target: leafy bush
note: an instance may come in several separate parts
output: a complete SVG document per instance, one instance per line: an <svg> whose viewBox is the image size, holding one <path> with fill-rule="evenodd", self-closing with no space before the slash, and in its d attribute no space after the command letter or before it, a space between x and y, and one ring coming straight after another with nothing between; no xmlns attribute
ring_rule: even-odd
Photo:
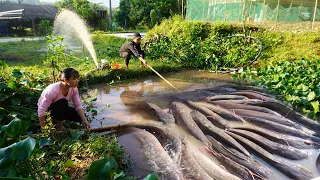
<svg viewBox="0 0 320 180"><path fill-rule="evenodd" d="M59 37L61 36L53 37L52 35L48 35L50 36L47 36L47 42L50 43L47 47L48 51L47 54L47 58L44 62L44 64L49 65L51 66L52 72L53 82L56 82L56 76L59 74L54 72L59 72L63 70L65 68L70 66L69 62L70 64L71 57L66 54L67 45L63 45L63 41L64 37Z"/></svg>
<svg viewBox="0 0 320 180"><path fill-rule="evenodd" d="M132 166L129 161L129 157L118 143L116 137L112 135L104 136L99 136L95 134L86 134L82 131L78 132L72 132L70 138L65 135L53 135L54 126L50 118L47 119L47 123L41 134L33 138L29 138L22 140L23 136L31 133L38 132L40 128L38 123L37 110L37 101L40 95L40 90L44 88L48 79L45 74L36 76L24 71L18 69L14 69L10 77L5 79L0 78L0 177L7 177L13 179L17 178L20 179L56 179L57 177L61 179L78 178L87 174L86 171L88 165L95 160L102 158L108 155L113 156L117 163L119 172L123 172ZM0 60L0 75L8 67L6 63Z"/></svg>
<svg viewBox="0 0 320 180"><path fill-rule="evenodd" d="M320 96L320 71L318 67L320 63L320 60L315 61L301 60L296 61L285 61L277 62L274 64L265 66L261 68L244 70L241 74L237 75L236 77L243 79L251 80L255 82L259 85L263 85L281 95L280 98L289 102L293 104L295 108L298 108L302 110L302 112L307 113L311 117L319 119L320 112L319 108Z"/></svg>
<svg viewBox="0 0 320 180"><path fill-rule="evenodd" d="M105 157L105 158L94 161L90 166L88 174L87 179L103 180L107 179L108 180L117 180L130 179L134 180L135 178L131 176L126 176L119 168L118 170L118 165L115 159L111 156L110 156ZM158 177L154 174L150 174L143 180L158 180Z"/></svg>
<svg viewBox="0 0 320 180"><path fill-rule="evenodd" d="M121 46L125 43L129 41L129 40L122 38L117 37L103 33L99 31L96 31L92 37L93 38L93 42L95 46L95 48L100 59L110 59L114 58L119 57L119 50Z"/></svg>
<svg viewBox="0 0 320 180"><path fill-rule="evenodd" d="M146 38L149 39L145 42L145 46L148 56L152 59L159 59L167 63L179 63L186 67L193 67L210 69L227 68L234 68L243 66L252 60L258 53L260 48L258 42L248 38L231 36L241 32L242 34L243 30L241 26L234 26L230 24L218 23L213 24L209 23L193 21L183 21L180 17L176 16L171 19L165 20L158 26L156 26L147 34Z"/></svg>
<svg viewBox="0 0 320 180"><path fill-rule="evenodd" d="M53 28L52 23L48 20L42 20L40 21L38 27L39 25L39 31L40 35L46 35L44 36L51 34L53 30Z"/></svg>

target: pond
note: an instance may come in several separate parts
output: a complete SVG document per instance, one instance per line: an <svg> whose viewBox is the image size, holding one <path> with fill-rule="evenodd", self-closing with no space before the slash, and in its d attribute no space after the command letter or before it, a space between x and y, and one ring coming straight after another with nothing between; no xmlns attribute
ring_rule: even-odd
<svg viewBox="0 0 320 180"><path fill-rule="evenodd" d="M209 96L236 91L236 85L229 74L220 74L198 71L187 71L165 74L164 77L183 93L180 93L171 87L157 76L143 77L140 79L129 82L121 82L111 86L104 84L91 85L89 91L83 96L90 97L96 97L95 106L98 112L91 124L92 128L130 122L149 123L161 124L155 118L139 106L144 102L150 102L155 104L166 111L168 111L169 104L172 100L179 99L185 99L195 101L203 99ZM141 142L130 133L135 130L129 128L121 131L117 134L119 142L130 155L131 159L135 165L131 173L139 177L144 177L153 171L149 163L150 163L141 150L142 148ZM320 176L315 163L316 159L319 154L319 149L302 150L308 154L308 158L303 160L285 160L293 164L299 165L311 171L316 176ZM200 142L190 135L183 129L175 124L169 127L178 134L187 138L187 141L195 147L199 147L203 146ZM274 179L290 179L258 157L254 156L258 160L274 170ZM275 156L281 159L283 157ZM216 162L216 160L208 157Z"/></svg>

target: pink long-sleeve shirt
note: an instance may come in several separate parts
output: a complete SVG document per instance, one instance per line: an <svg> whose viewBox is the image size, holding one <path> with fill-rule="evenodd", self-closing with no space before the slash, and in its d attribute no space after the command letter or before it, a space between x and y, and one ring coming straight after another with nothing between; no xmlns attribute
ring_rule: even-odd
<svg viewBox="0 0 320 180"><path fill-rule="evenodd" d="M46 88L43 91L38 101L38 117L40 117L46 114L47 109L49 108L51 104L63 98L64 98L68 101L70 101L72 98L72 101L76 110L78 110L82 108L82 106L80 100L78 89L77 87L73 88L70 87L68 92L67 96L65 96L61 93L60 88L60 83L62 82L57 82L50 85Z"/></svg>

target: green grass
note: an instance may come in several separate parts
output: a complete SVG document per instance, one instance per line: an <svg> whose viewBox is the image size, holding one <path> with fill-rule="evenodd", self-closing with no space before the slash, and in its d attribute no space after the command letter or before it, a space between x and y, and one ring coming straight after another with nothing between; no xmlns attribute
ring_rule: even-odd
<svg viewBox="0 0 320 180"><path fill-rule="evenodd" d="M111 66L115 64L120 64L122 69L118 70L108 69L98 71L89 76L88 84L116 81L142 77L149 75L155 75L148 67L142 68L141 67L138 59L134 57L130 60L129 70L125 69L124 59L120 57L118 51L122 44L128 42L129 40L100 33L94 33L93 38L93 42L98 59L107 59ZM9 66L5 69L3 75L5 79L9 79L13 69L20 69L31 73L35 76L39 76L45 74L51 78L47 80L52 81L51 70L49 65L45 65L43 62L47 57L46 49L49 44L44 40L40 41L24 41L18 42L0 43L1 55L0 59L4 60ZM72 57L69 65L80 72L82 78L86 72L95 68L93 61L86 49L84 52L74 52L69 55ZM160 73L170 72L182 69L181 65L175 64L168 64L168 63L146 58L146 59L151 66ZM89 61L87 63L84 59L85 57L89 57Z"/></svg>
<svg viewBox="0 0 320 180"><path fill-rule="evenodd" d="M262 42L264 46L263 52L260 58L253 66L258 67L274 63L280 61L290 61L304 58L310 60L315 60L320 59L320 35L316 32L304 32L300 33L284 32L274 32L259 30L261 31L254 31L251 35L258 37ZM43 62L46 58L46 51L39 51L46 49L48 44L43 40L41 41L24 41L18 42L0 43L0 59L3 59L9 66L3 76L9 76L12 70L18 68L30 72L35 75L46 73L46 74L50 74L51 71L48 65L44 65ZM123 59L119 57L118 52L121 45L129 40L116 37L100 32L95 32L93 35L93 43L99 59L107 59L111 65L116 64L121 64L123 69L124 67ZM124 80L129 78L135 78L149 74L154 74L150 69L140 69L138 60L135 57L130 62L130 70L116 70L114 73L113 70L105 70L94 73L90 77L91 81L88 83L96 83L115 80ZM86 50L85 52L75 52L71 54L74 58L70 62L71 66L78 70L82 76L88 71L95 68L93 61L90 57L88 64L82 59L90 56ZM165 72L183 68L178 64L169 64L160 60L150 59L149 60L147 55L147 60L151 66L162 73ZM167 31L171 33L175 32L178 25L173 23L172 29L167 30L164 26L168 27L169 25L167 21L161 26L156 26L153 30L148 33L147 37L154 33L161 33ZM227 24L219 24L214 26L216 32L227 32L232 31L235 29L242 29L239 27L233 27Z"/></svg>
<svg viewBox="0 0 320 180"><path fill-rule="evenodd" d="M257 62L256 67L261 66L268 64L272 64L279 61L289 61L298 60L304 58L312 61L320 59L320 36L318 32L304 32L300 33L280 32L256 32L252 35L257 37L261 40L264 45L264 49L262 55L259 59L258 64Z"/></svg>

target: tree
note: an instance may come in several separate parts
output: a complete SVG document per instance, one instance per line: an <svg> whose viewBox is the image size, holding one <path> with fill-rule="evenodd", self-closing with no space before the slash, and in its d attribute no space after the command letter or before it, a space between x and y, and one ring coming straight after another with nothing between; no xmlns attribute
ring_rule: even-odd
<svg viewBox="0 0 320 180"><path fill-rule="evenodd" d="M93 18L96 13L96 9L98 5L99 4L91 3L87 0L61 0L63 1L58 1L56 4L59 10L60 10L63 8L68 9L72 11L75 11L79 16L88 21L88 20Z"/></svg>
<svg viewBox="0 0 320 180"><path fill-rule="evenodd" d="M110 12L109 16L110 18L110 27L112 28L113 21L112 16L112 7L111 0L109 0L109 4Z"/></svg>
<svg viewBox="0 0 320 180"><path fill-rule="evenodd" d="M157 24L163 19L179 13L179 9L178 4L180 3L176 0L160 0L162 1L156 0L121 0L119 8L115 17L115 21L120 25L124 27L126 25L132 28L134 28L139 25L145 25L151 28L156 24Z"/></svg>
<svg viewBox="0 0 320 180"><path fill-rule="evenodd" d="M128 29L126 28L131 27L134 25L132 25L130 20L129 17L130 8L130 4L129 0L121 0L118 8L117 9L116 13L114 17L115 22L116 22L121 26L125 28L123 29Z"/></svg>

